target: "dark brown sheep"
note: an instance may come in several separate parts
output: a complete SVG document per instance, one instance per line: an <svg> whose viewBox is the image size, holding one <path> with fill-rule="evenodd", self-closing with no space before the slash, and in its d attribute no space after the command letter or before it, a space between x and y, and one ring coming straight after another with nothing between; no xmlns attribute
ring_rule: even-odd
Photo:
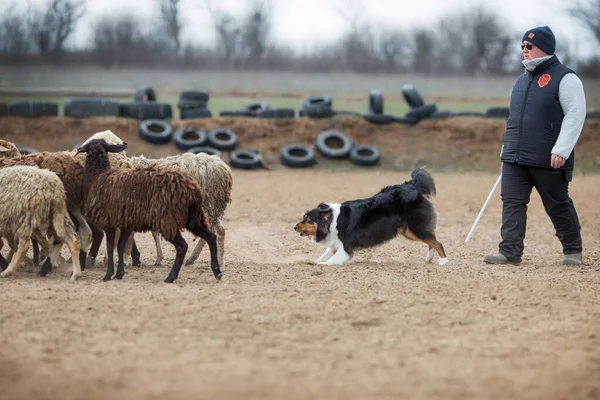
<svg viewBox="0 0 600 400"><path fill-rule="evenodd" d="M186 241L181 234L181 230L185 228L208 243L211 255L211 266L214 276L218 279L222 277L217 252L216 236L209 228L204 210L202 192L200 186L190 174L173 168L154 166L125 169L114 169L110 167L108 152L117 153L127 148L126 144L110 144L97 138L75 150L72 154L87 153L83 184L83 211L86 218L91 224L105 231L107 242L108 266L105 281L110 280L114 272L113 250L116 227L122 229L118 245L118 265L115 279L122 279L124 273L123 252L125 244L132 232L158 231L163 237L175 246L176 252L175 262L165 282L170 283L176 280L188 248Z"/></svg>

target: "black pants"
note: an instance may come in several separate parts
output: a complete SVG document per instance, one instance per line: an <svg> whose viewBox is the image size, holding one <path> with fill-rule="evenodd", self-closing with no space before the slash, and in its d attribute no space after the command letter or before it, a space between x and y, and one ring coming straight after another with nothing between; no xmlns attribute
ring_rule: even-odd
<svg viewBox="0 0 600 400"><path fill-rule="evenodd" d="M523 253L525 233L526 233L527 207L533 187L538 191L545 209L553 224L558 238L563 246L563 254L582 253L582 244L579 220L573 203L568 194L568 182L565 170L528 166L511 163L503 163L501 186L501 197L503 202L501 235L502 239L498 251L512 261L520 261Z"/></svg>

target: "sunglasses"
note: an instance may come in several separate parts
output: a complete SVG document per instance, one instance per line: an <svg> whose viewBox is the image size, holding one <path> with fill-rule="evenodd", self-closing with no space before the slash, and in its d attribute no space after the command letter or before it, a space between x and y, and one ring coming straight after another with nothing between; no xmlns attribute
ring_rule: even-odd
<svg viewBox="0 0 600 400"><path fill-rule="evenodd" d="M534 47L536 46L533 44L527 44L523 45L522 43L521 48L522 50L526 48L529 50L530 50Z"/></svg>

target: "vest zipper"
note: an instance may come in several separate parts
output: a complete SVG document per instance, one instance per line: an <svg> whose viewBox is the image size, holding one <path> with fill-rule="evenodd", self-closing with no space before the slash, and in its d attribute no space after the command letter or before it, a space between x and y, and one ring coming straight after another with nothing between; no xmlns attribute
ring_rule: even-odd
<svg viewBox="0 0 600 400"><path fill-rule="evenodd" d="M522 104L520 120L519 125L519 137L517 149L515 162L518 163L520 155L521 145L523 132L522 132L524 116L525 107L531 85L533 82L533 74L529 73L529 81L524 97L523 104Z"/></svg>

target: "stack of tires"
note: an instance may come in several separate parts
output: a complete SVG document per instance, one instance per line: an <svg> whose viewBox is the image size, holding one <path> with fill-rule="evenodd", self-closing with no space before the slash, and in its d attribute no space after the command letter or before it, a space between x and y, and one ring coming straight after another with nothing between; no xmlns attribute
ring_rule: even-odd
<svg viewBox="0 0 600 400"><path fill-rule="evenodd" d="M179 101L177 105L180 111L180 119L208 118L212 117L212 112L208 107L209 95L207 92L197 91L182 91L180 94Z"/></svg>
<svg viewBox="0 0 600 400"><path fill-rule="evenodd" d="M172 106L170 104L157 102L155 91L150 87L143 87L138 89L134 95L134 101L130 102L120 103L119 108L119 116L127 118L131 118L143 120L152 119L161 120L173 118Z"/></svg>

